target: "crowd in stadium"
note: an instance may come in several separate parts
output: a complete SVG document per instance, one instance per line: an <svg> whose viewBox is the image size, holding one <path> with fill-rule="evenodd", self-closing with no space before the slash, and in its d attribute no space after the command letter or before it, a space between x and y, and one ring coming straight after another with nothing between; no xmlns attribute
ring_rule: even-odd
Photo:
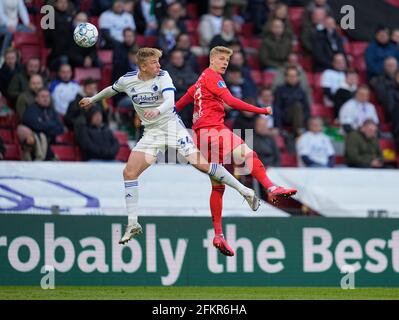
<svg viewBox="0 0 399 320"><path fill-rule="evenodd" d="M326 0L301 1L267 0L211 0L207 1L171 0L1 0L0 6L0 159L33 161L42 160L126 160L130 151L128 140L137 140L141 134L140 125L129 98L121 95L97 104L87 111L80 108L78 102L83 96L91 96L128 72L137 69L135 56L139 47L150 46L162 49L161 67L169 72L176 88L176 101L183 95L207 66L209 49L219 45L230 47L234 51L224 79L233 96L260 107L273 106L273 116L261 116L232 109L226 106L226 122L231 129L254 129L253 147L265 166L350 167L375 168L398 167L399 135L399 29L389 29L382 25L375 30L375 39L369 42L352 40L340 26ZM81 22L90 22L97 26L101 37L95 47L80 48L73 42L72 29ZM42 29L44 13L39 10L47 3L55 7L55 28ZM192 124L192 107L184 110L180 117L189 129Z"/></svg>

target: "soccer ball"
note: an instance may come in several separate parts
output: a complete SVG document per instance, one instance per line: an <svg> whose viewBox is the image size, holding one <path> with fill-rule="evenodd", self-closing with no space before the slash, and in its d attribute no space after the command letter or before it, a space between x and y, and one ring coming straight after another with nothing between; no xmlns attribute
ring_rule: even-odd
<svg viewBox="0 0 399 320"><path fill-rule="evenodd" d="M73 37L76 44L82 47L90 47L96 44L98 37L98 32L97 27L90 23L81 23L76 26L76 27L73 33Z"/></svg>

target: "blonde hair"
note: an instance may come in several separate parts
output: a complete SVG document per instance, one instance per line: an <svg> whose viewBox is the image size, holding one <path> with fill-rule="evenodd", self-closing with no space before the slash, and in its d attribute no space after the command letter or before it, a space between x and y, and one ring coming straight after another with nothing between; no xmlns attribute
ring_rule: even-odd
<svg viewBox="0 0 399 320"><path fill-rule="evenodd" d="M229 48L222 46L217 46L212 49L211 49L210 53L210 57L213 57L214 55L221 54L225 54L229 55L229 57L233 54L233 50L232 50Z"/></svg>
<svg viewBox="0 0 399 320"><path fill-rule="evenodd" d="M151 57L155 57L160 58L162 57L162 51L158 49L154 48L151 48L145 47L139 49L136 56L137 58L137 64L140 65L144 64L147 59Z"/></svg>

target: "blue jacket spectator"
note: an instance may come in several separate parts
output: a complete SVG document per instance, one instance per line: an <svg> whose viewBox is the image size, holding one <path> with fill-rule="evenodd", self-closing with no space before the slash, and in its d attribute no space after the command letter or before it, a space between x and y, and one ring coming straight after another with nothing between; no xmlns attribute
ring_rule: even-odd
<svg viewBox="0 0 399 320"><path fill-rule="evenodd" d="M384 60L389 56L393 56L398 60L399 56L399 52L395 45L390 41L389 36L389 30L384 27L379 27L375 34L375 38L370 44L367 48L365 52L365 62L366 60L368 78L370 79L373 77L383 73L384 69Z"/></svg>

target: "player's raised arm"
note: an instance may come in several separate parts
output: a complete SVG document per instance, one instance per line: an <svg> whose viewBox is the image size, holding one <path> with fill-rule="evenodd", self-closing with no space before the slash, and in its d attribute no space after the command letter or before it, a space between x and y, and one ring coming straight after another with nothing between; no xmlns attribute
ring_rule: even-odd
<svg viewBox="0 0 399 320"><path fill-rule="evenodd" d="M272 113L272 108L270 107L263 108L257 107L240 100L240 99L236 98L231 94L229 90L224 90L223 94L220 96L226 104L233 108L238 110L245 111L253 112L258 114L262 114L271 115Z"/></svg>
<svg viewBox="0 0 399 320"><path fill-rule="evenodd" d="M79 106L83 108L87 108L91 106L92 104L96 102L113 96L117 94L118 92L114 90L112 86L109 86L107 87L95 95L91 97L86 97L82 98L79 102Z"/></svg>
<svg viewBox="0 0 399 320"><path fill-rule="evenodd" d="M179 112L183 110L186 106L194 101L193 93L195 89L193 84L188 90L185 95L182 96L176 103L176 111Z"/></svg>

